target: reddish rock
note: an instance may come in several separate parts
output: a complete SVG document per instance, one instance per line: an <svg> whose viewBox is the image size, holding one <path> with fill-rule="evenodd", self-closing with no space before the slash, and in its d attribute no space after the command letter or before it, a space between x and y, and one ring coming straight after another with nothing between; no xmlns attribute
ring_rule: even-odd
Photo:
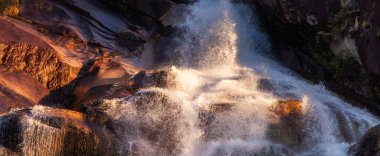
<svg viewBox="0 0 380 156"><path fill-rule="evenodd" d="M159 153L162 155L176 155L180 154L181 148L181 137L186 134L181 130L186 124L182 115L182 108L175 100L163 93L154 91L147 91L143 92L140 92L128 97L120 99L103 100L88 108L87 111L91 118L100 125L105 124L109 126L124 142L124 143L134 141L137 149L128 152L130 153L141 153L141 155L149 155Z"/></svg>
<svg viewBox="0 0 380 156"><path fill-rule="evenodd" d="M268 128L267 136L273 141L281 144L292 149L293 148L297 150L308 145L305 141L306 131L304 126L303 113L303 107L301 101L293 100L289 100L287 101L280 101L273 106L271 110L273 114L269 114L270 119L272 120Z"/></svg>
<svg viewBox="0 0 380 156"><path fill-rule="evenodd" d="M349 0L345 1L337 0L327 0L323 1L315 0L289 0L285 1L271 0L261 0L257 1L249 0L242 0L247 4L252 6L260 19L262 24L262 28L266 30L272 41L275 53L282 62L289 67L308 79L316 82L323 81L327 87L343 97L351 103L355 103L359 106L367 108L374 113L379 114L380 110L378 104L380 100L380 95L378 91L380 76L379 68L380 52L378 51L380 44L379 35L380 21L377 17L380 16L380 4L369 0L360 1L356 0Z"/></svg>
<svg viewBox="0 0 380 156"><path fill-rule="evenodd" d="M0 144L12 151L22 155L115 155L118 151L116 144L117 140L114 135L107 129L87 120L85 115L81 113L62 109L55 109L39 106L32 109L17 110L4 115L2 117L0 132Z"/></svg>

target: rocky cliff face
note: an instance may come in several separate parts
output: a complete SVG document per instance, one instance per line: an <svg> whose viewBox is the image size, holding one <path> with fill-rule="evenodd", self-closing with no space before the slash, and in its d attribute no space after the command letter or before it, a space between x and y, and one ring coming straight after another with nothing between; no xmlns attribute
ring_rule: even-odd
<svg viewBox="0 0 380 156"><path fill-rule="evenodd" d="M7 71L23 72L34 78L44 86L50 90L54 90L66 85L74 79L75 79L79 71L79 68L73 67L66 64L60 61L59 57L53 49L48 49L42 48L25 43L12 43L8 44L0 43L0 64L4 66Z"/></svg>
<svg viewBox="0 0 380 156"><path fill-rule="evenodd" d="M153 51L155 59L161 59L172 43L171 32L176 31L171 25L172 21L167 20L170 12L181 12L181 5L193 2L193 0L117 0L113 1L67 0L56 1L50 0L27 0L17 2L18 11L10 17L0 17L0 96L0 113L6 113L0 116L0 155L34 155L42 153L46 155L113 155L140 154L130 152L140 148L131 143L129 148L116 146L122 139L129 138L114 122L121 122L120 126L129 125L121 120L114 120L108 111L112 111L113 103L104 103L116 98L128 97L134 102L133 107L141 112L134 117L141 119L151 118L143 114L160 110L159 119L166 122L147 122L136 128L148 133L143 139L150 144L163 144L165 148L156 150L172 154L178 138L172 138L171 134L166 134L180 121L177 115L182 110L173 105L165 105L157 107L153 104L139 102L143 98L161 97L157 100L168 100L154 93L136 93L139 89L154 86L163 87L170 86L171 75L166 71L144 71L130 64L126 60L140 55L142 51ZM274 43L277 55L287 64L307 77L324 80L329 84L337 82L342 86L354 90L356 94L376 101L380 96L380 90L376 75L380 75L376 60L379 33L377 29L378 24L375 18L377 14L377 6L369 2L342 1L334 0L322 1L314 0L310 1L294 0L288 1L266 0L244 0L257 8ZM301 130L288 130L287 126L302 129L301 112L302 108L299 101L283 101L272 111L280 119L271 123L272 137L273 141L285 144L303 144ZM227 103L210 109L206 114L215 115L218 110L230 107ZM380 113L378 105L369 103L369 107ZM54 109L36 104L54 105L63 109ZM275 135L285 131L287 136L282 137ZM164 123L167 129L160 128ZM288 142L291 137L296 141Z"/></svg>
<svg viewBox="0 0 380 156"><path fill-rule="evenodd" d="M47 108L42 106L39 106L32 109L25 109L12 112L2 117L1 126L1 131L0 144L5 147L21 155L116 155L117 149L115 136L108 129L88 121L85 116L81 113L73 111Z"/></svg>
<svg viewBox="0 0 380 156"><path fill-rule="evenodd" d="M171 1L167 0L143 2L130 0L113 2L107 1L94 2L85 0L75 1L52 1L48 0L28 1L19 1L11 6L18 9L17 15L0 16L0 23L3 28L0 32L0 113L6 113L1 116L1 132L0 143L2 147L0 154L5 155L33 155L37 154L54 155L70 155L74 154L87 155L121 155L128 154L129 149L116 146L118 141L113 128L105 120L101 112L92 112L93 104L100 100L125 97L134 94L141 87L164 85L164 79L168 76L165 72L143 71L129 64L126 59L138 55L146 49L145 44L154 44L163 34L167 33L163 20L167 12L177 3L183 3L189 1ZM37 104L52 105L66 109L54 109ZM125 7L128 11L124 13L124 8L119 7ZM110 8L118 11L109 11ZM66 110L72 109L77 111Z"/></svg>
<svg viewBox="0 0 380 156"><path fill-rule="evenodd" d="M374 2L350 0L345 1L335 0L321 1L317 0L305 1L300 0L280 1L276 0L258 1L254 1L246 0L245 2L254 6L263 22L263 28L267 30L274 44L275 51L280 60L309 79L318 81L321 80L325 82L326 86L342 95L355 100L362 99L370 99L370 101L362 100L361 103L369 103L365 106L371 109L380 110L376 103L380 100L379 83L378 61L380 52L378 51L380 43L378 35L379 21L376 17L380 14L378 10L379 4Z"/></svg>

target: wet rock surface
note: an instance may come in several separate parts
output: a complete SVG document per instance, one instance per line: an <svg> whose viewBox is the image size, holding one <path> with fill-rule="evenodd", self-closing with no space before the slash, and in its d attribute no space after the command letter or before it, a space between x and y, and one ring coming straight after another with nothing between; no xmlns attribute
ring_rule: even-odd
<svg viewBox="0 0 380 156"><path fill-rule="evenodd" d="M81 113L68 110L47 108L48 107L39 106L29 109L17 110L2 116L1 125L1 134L0 141L1 145L21 155L104 155L115 155L118 150L116 148L116 138L110 131L86 120L85 115Z"/></svg>
<svg viewBox="0 0 380 156"><path fill-rule="evenodd" d="M30 107L36 105L36 103L31 101L28 99L1 85L0 86L0 99L1 97L0 106L0 113L6 113L12 109L15 108Z"/></svg>
<svg viewBox="0 0 380 156"><path fill-rule="evenodd" d="M303 115L303 107L301 101L293 100L286 101L280 101L271 109L273 121L269 126L267 134L273 141L294 149L300 150L303 146L307 146L308 142L305 142L307 133L306 132L306 127L303 126L306 125L305 120L306 116Z"/></svg>
<svg viewBox="0 0 380 156"><path fill-rule="evenodd" d="M125 143L130 142L129 149L122 149L123 153L144 155L149 154L159 153L163 155L175 155L179 154L181 145L180 138L183 134L183 130L179 129L183 123L181 114L182 108L168 96L162 93L153 91L147 91L145 92L139 92L129 97L118 99L102 100L86 110L93 121L99 124L105 124L111 129L120 140L120 141ZM116 117L115 114L119 114Z"/></svg>
<svg viewBox="0 0 380 156"><path fill-rule="evenodd" d="M350 151L351 155L356 156L375 156L380 155L380 126L377 126L372 128L368 131L366 133L357 144L351 147Z"/></svg>

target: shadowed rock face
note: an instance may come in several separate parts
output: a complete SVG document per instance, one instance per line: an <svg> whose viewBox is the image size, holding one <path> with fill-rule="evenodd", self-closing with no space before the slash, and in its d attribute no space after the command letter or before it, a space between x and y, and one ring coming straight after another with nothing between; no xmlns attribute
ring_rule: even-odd
<svg viewBox="0 0 380 156"><path fill-rule="evenodd" d="M18 110L2 116L0 132L1 133L0 142L1 145L19 154L26 155L115 155L118 150L116 148L116 138L110 131L100 126L86 120L85 115L81 113L62 109L53 109L40 106L31 109Z"/></svg>
<svg viewBox="0 0 380 156"><path fill-rule="evenodd" d="M360 12L359 20L368 24L369 24L366 28L364 23L360 28L359 33L356 37L357 44L360 54L360 56L363 61L363 65L371 72L380 77L380 64L378 60L380 59L380 19L378 18L380 15L380 4L370 0L360 0L359 5L361 11Z"/></svg>
<svg viewBox="0 0 380 156"><path fill-rule="evenodd" d="M380 125L374 127L368 131L366 133L357 144L351 147L350 151L351 155L356 156L376 156L380 155Z"/></svg>
<svg viewBox="0 0 380 156"><path fill-rule="evenodd" d="M377 33L380 28L378 17L380 14L379 10L380 4L372 1L368 1L349 0L345 1L337 0L327 0L323 1L315 0L310 0L306 1L300 0L279 1L275 0L261 0L257 1L247 0L242 0L255 7L258 14L262 21L263 28L266 29L273 42L275 52L279 59L289 67L309 79L318 81L323 80L329 88L345 97L353 103L367 103L363 106L373 110L380 110L378 104L380 97L379 91L380 85L378 82L380 78L379 68L380 64L377 60L379 60L380 52L378 51L380 43Z"/></svg>
<svg viewBox="0 0 380 156"><path fill-rule="evenodd" d="M284 147L280 146L268 146L263 148L262 148L258 151L259 150L255 150L239 149L238 147L232 150L228 150L221 148L222 149L217 149L217 152L214 153L213 156L227 155L236 156L296 156L290 150Z"/></svg>
<svg viewBox="0 0 380 156"><path fill-rule="evenodd" d="M348 29L346 27L350 27L350 32L343 32L341 37L348 37L354 40L353 44L358 48L360 56L359 60L362 61L364 67L373 74L380 76L380 70L378 61L374 61L380 59L380 52L378 52L380 40L378 38L376 34L380 27L380 20L377 18L380 13L379 9L380 5L368 0L363 1L353 0L342 1L340 0L329 0L325 1L313 0L305 1L301 0L279 1L270 0L265 2L258 1L261 3L270 8L280 20L287 24L291 24L298 25L300 29L316 29L319 31L324 31L323 27L329 27L332 29ZM335 25L334 20L342 20L337 18L342 18L349 25L345 26L341 24ZM347 22L352 20L354 22ZM306 27L311 26L310 28Z"/></svg>
<svg viewBox="0 0 380 156"><path fill-rule="evenodd" d="M305 127L303 127L305 124L303 112L302 102L295 100L289 100L287 101L280 101L270 110L275 114L271 114L273 118L272 122L269 126L267 134L273 141L289 147L296 148L300 148L303 146L307 146L306 140L306 134Z"/></svg>
<svg viewBox="0 0 380 156"><path fill-rule="evenodd" d="M149 28L152 28L152 26L163 18L167 12L174 4L171 0L148 0L144 1L134 0L117 0L113 1L101 0L97 0L100 2L123 13L131 18L135 20L139 23Z"/></svg>
<svg viewBox="0 0 380 156"><path fill-rule="evenodd" d="M125 98L119 99L103 100L97 103L93 106L87 108L86 112L88 113L91 120L101 125L105 124L111 129L120 140L120 144L129 145L129 148L122 149L122 153L145 155L157 154L162 155L177 155L180 153L181 145L181 138L184 134L183 125L187 124L183 120L181 106L168 96L162 93L153 91L144 91Z"/></svg>
<svg viewBox="0 0 380 156"><path fill-rule="evenodd" d="M93 67L97 69L93 69L93 73L89 75L82 80L78 82L74 91L73 94L75 98L73 105L73 109L89 106L101 99L106 99L121 98L126 97L132 95L137 92L142 88L157 87L166 87L171 85L173 77L169 71L141 71L132 76L121 68L120 64L114 63L114 62L103 64L98 60Z"/></svg>

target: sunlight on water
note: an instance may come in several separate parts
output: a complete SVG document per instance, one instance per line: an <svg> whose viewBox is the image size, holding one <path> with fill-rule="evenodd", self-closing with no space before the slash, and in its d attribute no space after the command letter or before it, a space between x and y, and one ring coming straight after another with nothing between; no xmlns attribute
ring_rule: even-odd
<svg viewBox="0 0 380 156"><path fill-rule="evenodd" d="M130 147L132 141L140 147L137 153L144 155L154 155L158 153L165 155L272 155L347 155L347 151L351 144L356 142L365 131L378 123L378 119L363 110L354 108L328 91L321 85L312 85L298 77L271 59L267 53L271 50L268 40L258 27L253 14L245 6L221 0L202 0L189 7L191 11L186 21L177 27L184 28L185 32L179 37L183 42L178 48L180 53L172 55L177 60L170 69L170 73L174 75L174 84L166 88L151 88L142 90L134 96L121 99L108 100L103 102L110 105L106 113L114 117L115 132L123 138L126 146L133 151Z"/></svg>

